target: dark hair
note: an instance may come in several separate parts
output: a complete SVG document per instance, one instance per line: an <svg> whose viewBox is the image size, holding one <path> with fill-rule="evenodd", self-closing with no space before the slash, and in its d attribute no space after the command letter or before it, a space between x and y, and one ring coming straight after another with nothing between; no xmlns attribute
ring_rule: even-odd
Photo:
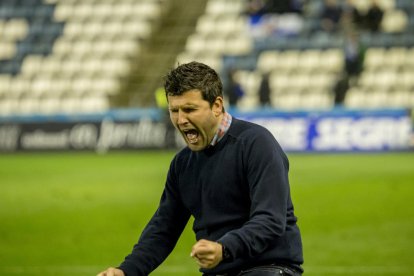
<svg viewBox="0 0 414 276"><path fill-rule="evenodd" d="M165 82L164 87L166 92L166 96L178 96L190 90L196 89L200 91L204 100L208 101L212 105L218 96L223 97L222 89L223 89L221 80L217 72L205 64L193 61L189 63L179 65L178 67L170 71L165 78Z"/></svg>

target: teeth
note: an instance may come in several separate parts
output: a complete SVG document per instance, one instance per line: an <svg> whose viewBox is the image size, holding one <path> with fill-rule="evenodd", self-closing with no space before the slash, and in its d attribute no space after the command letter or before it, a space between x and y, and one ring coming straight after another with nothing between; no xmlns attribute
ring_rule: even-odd
<svg viewBox="0 0 414 276"><path fill-rule="evenodd" d="M198 133L194 131L190 131L186 133L187 138L190 144L193 144L197 143L198 139Z"/></svg>
<svg viewBox="0 0 414 276"><path fill-rule="evenodd" d="M196 134L187 134L187 137L189 141L189 143L193 144L197 143L198 139Z"/></svg>

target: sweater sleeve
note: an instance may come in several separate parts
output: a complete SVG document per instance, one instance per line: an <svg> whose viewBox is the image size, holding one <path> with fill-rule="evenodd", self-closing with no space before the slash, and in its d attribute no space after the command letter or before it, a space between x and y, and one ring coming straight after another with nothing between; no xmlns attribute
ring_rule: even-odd
<svg viewBox="0 0 414 276"><path fill-rule="evenodd" d="M190 213L183 205L180 199L175 183L176 183L172 167L171 165L167 178L166 185L161 198L159 206L154 215L144 229L137 244L135 244L131 254L126 257L124 261L119 267L128 276L142 276L147 275L154 270L164 261L174 248L178 240L190 217Z"/></svg>
<svg viewBox="0 0 414 276"><path fill-rule="evenodd" d="M217 241L226 246L230 254L232 259L247 258L253 258L261 253L280 236L284 233L286 226L286 220L289 196L288 167L289 167L287 158L271 133L264 129L255 130L251 132L244 145L244 153L245 173L247 177L249 187L251 203L250 214L249 220L240 228L227 233Z"/></svg>

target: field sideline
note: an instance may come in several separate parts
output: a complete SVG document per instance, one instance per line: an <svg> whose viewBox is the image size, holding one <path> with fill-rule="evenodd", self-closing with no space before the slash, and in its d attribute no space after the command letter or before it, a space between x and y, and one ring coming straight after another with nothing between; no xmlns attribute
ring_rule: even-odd
<svg viewBox="0 0 414 276"><path fill-rule="evenodd" d="M0 154L0 275L93 275L110 265L118 265L129 252L149 218L156 209L163 187L165 177L173 152L145 151L141 152L119 152L102 155L91 153L60 153ZM414 153L385 153L381 154L289 154L292 196L303 237L306 275L414 275L414 265L412 261L414 254ZM200 275L194 262L189 256L194 237L189 224L172 254L152 275L158 276L179 275Z"/></svg>

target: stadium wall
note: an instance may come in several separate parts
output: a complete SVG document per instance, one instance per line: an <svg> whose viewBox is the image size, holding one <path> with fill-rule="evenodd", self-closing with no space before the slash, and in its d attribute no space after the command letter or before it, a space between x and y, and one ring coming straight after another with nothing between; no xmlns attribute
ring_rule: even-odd
<svg viewBox="0 0 414 276"><path fill-rule="evenodd" d="M184 146L179 133L169 133L171 128L164 112L156 109L127 109L125 110L113 110L103 113L76 115L65 114L0 117L0 152L45 151L55 151L82 150L102 152L113 150L132 150L178 148ZM400 151L411 150L413 145L413 124L410 111L403 109L377 110L353 110L335 109L330 111L313 111L277 112L273 110L265 110L253 112L240 112L236 110L229 110L233 115L265 126L278 140L283 148L289 152L343 152Z"/></svg>

